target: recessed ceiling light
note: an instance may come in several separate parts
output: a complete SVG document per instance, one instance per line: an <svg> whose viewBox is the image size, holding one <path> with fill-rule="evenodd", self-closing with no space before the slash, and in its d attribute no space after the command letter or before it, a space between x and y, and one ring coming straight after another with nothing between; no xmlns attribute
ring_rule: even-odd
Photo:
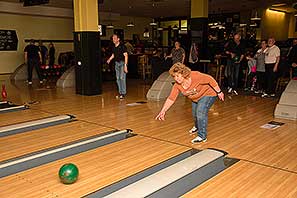
<svg viewBox="0 0 297 198"><path fill-rule="evenodd" d="M131 22L130 22L125 26L130 27L134 27L134 24Z"/></svg>
<svg viewBox="0 0 297 198"><path fill-rule="evenodd" d="M288 5L285 3L280 3L278 4L273 4L272 7L280 7Z"/></svg>
<svg viewBox="0 0 297 198"><path fill-rule="evenodd" d="M156 26L157 24L157 23L153 21L149 24L152 26Z"/></svg>
<svg viewBox="0 0 297 198"><path fill-rule="evenodd" d="M105 27L108 29L113 29L115 27L111 24L109 24Z"/></svg>

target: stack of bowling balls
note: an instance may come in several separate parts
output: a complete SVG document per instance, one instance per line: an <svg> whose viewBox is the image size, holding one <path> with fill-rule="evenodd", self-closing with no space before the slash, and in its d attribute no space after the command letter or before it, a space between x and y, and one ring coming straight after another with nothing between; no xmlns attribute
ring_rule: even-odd
<svg viewBox="0 0 297 198"><path fill-rule="evenodd" d="M60 181L64 184L71 184L75 182L78 179L79 171L76 165L71 163L67 163L62 166L59 171L59 175Z"/></svg>

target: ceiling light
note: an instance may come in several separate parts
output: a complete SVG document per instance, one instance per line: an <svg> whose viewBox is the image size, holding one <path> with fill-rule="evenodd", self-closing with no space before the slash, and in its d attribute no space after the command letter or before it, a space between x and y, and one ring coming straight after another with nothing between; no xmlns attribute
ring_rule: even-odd
<svg viewBox="0 0 297 198"><path fill-rule="evenodd" d="M286 14L287 12L284 10L273 8L269 8L269 10L277 12L284 13Z"/></svg>
<svg viewBox="0 0 297 198"><path fill-rule="evenodd" d="M288 5L285 3L280 3L278 4L273 4L272 7L280 7Z"/></svg>
<svg viewBox="0 0 297 198"><path fill-rule="evenodd" d="M134 27L134 24L131 22L130 22L125 26L130 27Z"/></svg>
<svg viewBox="0 0 297 198"><path fill-rule="evenodd" d="M252 17L251 20L256 21L257 20L261 20L261 18L257 17Z"/></svg>
<svg viewBox="0 0 297 198"><path fill-rule="evenodd" d="M156 26L157 24L154 20L154 18L150 24L152 26Z"/></svg>
<svg viewBox="0 0 297 198"><path fill-rule="evenodd" d="M157 29L158 31L162 31L164 29L162 27L158 27Z"/></svg>
<svg viewBox="0 0 297 198"><path fill-rule="evenodd" d="M111 24L109 24L105 27L108 29L113 29L115 27Z"/></svg>
<svg viewBox="0 0 297 198"><path fill-rule="evenodd" d="M157 23L153 21L149 24L152 26L156 26L157 24Z"/></svg>
<svg viewBox="0 0 297 198"><path fill-rule="evenodd" d="M174 30L178 30L178 28L175 24L172 29Z"/></svg>
<svg viewBox="0 0 297 198"><path fill-rule="evenodd" d="M250 20L257 21L258 19L258 21L262 19L259 17L258 18L257 10L255 13L255 16L250 18L252 19Z"/></svg>

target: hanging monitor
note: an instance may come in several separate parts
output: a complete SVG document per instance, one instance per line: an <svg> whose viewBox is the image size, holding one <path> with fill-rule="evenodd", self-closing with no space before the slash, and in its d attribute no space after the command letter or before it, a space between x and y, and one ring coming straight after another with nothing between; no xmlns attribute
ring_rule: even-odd
<svg viewBox="0 0 297 198"><path fill-rule="evenodd" d="M23 0L24 3L23 6L33 6L37 5L48 4L49 2L49 0Z"/></svg>

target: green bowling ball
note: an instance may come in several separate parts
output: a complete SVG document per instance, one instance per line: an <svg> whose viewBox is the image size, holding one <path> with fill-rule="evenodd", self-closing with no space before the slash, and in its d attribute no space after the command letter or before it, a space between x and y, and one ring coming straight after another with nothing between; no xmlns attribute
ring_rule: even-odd
<svg viewBox="0 0 297 198"><path fill-rule="evenodd" d="M67 163L62 166L59 171L59 177L61 182L65 184L71 184L75 182L78 179L79 171L76 165L71 163Z"/></svg>

